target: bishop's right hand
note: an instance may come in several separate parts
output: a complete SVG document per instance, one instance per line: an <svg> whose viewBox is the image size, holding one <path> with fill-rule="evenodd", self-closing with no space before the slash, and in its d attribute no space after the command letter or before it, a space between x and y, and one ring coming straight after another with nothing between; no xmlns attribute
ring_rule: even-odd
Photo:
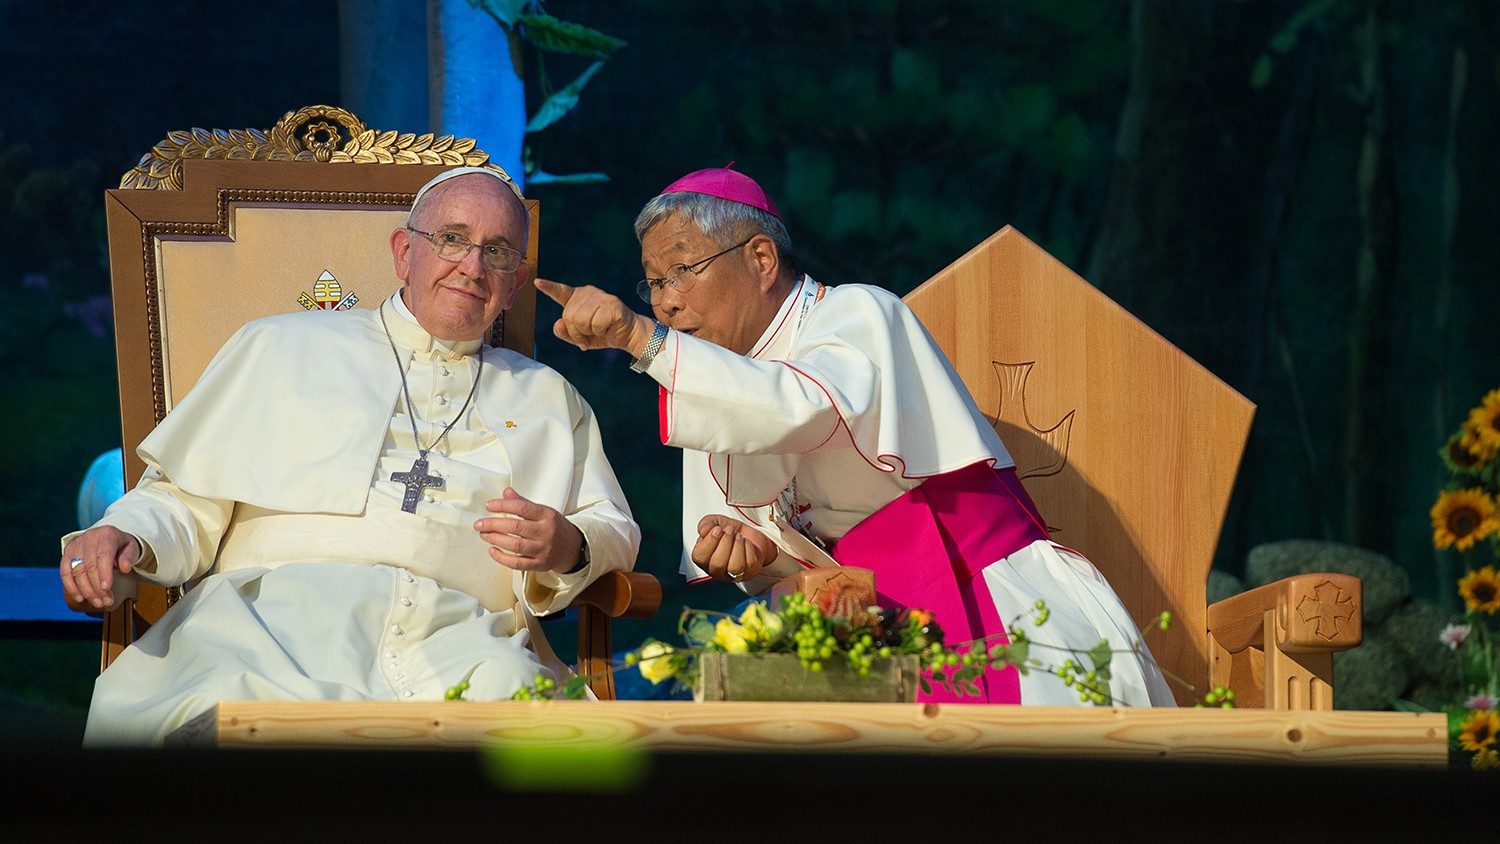
<svg viewBox="0 0 1500 844"><path fill-rule="evenodd" d="M697 527L699 538L690 553L690 560L715 579L736 583L754 580L765 566L776 559L777 549L773 541L756 529L740 521L724 515L711 514L703 517Z"/></svg>
<svg viewBox="0 0 1500 844"><path fill-rule="evenodd" d="M612 348L621 349L639 359L654 328L654 320L633 310L617 297L593 286L576 287L542 278L533 281L539 291L563 307L562 317L553 323L553 332L558 338L585 350Z"/></svg>
<svg viewBox="0 0 1500 844"><path fill-rule="evenodd" d="M113 610L121 601L116 597L114 587L117 574L126 575L132 572L142 555L141 547L135 537L110 525L100 525L89 529L75 537L64 547L59 570L63 586L67 594L78 604L91 605L96 609Z"/></svg>

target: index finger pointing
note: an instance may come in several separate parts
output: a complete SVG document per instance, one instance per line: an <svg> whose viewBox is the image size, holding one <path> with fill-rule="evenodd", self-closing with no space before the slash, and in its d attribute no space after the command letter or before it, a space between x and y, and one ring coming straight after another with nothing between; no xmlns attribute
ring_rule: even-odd
<svg viewBox="0 0 1500 844"><path fill-rule="evenodd" d="M565 284L538 277L534 282L535 287L541 292L560 305L566 305L573 294L575 288Z"/></svg>

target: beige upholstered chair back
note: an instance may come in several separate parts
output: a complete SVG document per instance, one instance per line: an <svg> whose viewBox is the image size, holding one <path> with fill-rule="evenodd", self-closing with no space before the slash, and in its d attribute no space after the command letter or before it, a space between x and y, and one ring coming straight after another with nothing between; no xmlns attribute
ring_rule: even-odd
<svg viewBox="0 0 1500 844"><path fill-rule="evenodd" d="M1054 539L1085 554L1101 569L1139 624L1169 609L1176 621L1166 634L1151 628L1145 640L1163 667L1203 688L1210 676L1205 596L1207 578L1255 406L1014 229L1006 227L907 296L907 300L946 353L1017 462L1019 474L1053 530ZM1189 703L1194 696L1179 689L1179 701Z"/></svg>
<svg viewBox="0 0 1500 844"><path fill-rule="evenodd" d="M243 324L256 318L298 309L374 308L398 286L388 245L391 232L403 225L416 190L434 175L453 166L484 162L488 156L472 149L473 142L447 140L446 155L429 151L445 140L375 132L341 109L314 107L290 114L272 131L173 133L122 180L122 188L107 191L106 205L117 338L127 484L132 484L144 468L133 451L144 436L193 385L219 347ZM497 321L491 340L530 355L534 336L535 291L526 284L512 309ZM534 273L537 250L537 202L527 201L532 219L526 260ZM331 379L339 376L337 360L309 361L306 366L326 368ZM366 155L360 156L360 137L368 139ZM318 160L319 139L329 160ZM426 158L411 148L425 145ZM256 154L273 160L244 160Z"/></svg>

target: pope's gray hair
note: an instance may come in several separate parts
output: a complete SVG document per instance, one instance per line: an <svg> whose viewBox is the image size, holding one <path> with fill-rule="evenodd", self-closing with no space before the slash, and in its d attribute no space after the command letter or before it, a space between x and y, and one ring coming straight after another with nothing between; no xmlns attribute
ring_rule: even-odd
<svg viewBox="0 0 1500 844"><path fill-rule="evenodd" d="M639 242L652 227L672 216L680 215L720 246L726 248L756 234L765 234L774 242L784 269L796 273L796 261L790 238L782 221L769 213L745 204L700 193L676 192L659 195L649 201L638 214L634 224L634 232Z"/></svg>

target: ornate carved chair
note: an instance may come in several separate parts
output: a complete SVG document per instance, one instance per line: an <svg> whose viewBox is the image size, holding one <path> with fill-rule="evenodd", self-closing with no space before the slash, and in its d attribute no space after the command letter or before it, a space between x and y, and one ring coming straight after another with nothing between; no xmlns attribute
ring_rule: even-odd
<svg viewBox="0 0 1500 844"><path fill-rule="evenodd" d="M472 140L375 131L343 109L315 105L286 115L270 130L190 130L170 133L106 194L106 204L127 488L145 469L134 448L192 386L216 350L239 326L255 318L298 309L375 307L397 287L385 245L390 232L402 224L417 189L438 172L457 165L485 165L489 158ZM618 572L600 579L577 599L579 668L601 700L614 698L608 617L652 615L660 604L660 584L648 574ZM169 607L176 592L141 582L135 597L104 617L101 669ZM532 355L536 292L528 284L492 328L489 342ZM527 265L535 274L539 205L527 199L531 220Z"/></svg>
<svg viewBox="0 0 1500 844"><path fill-rule="evenodd" d="M938 341L1016 459L1019 475L1049 522L1057 541L1081 551L1097 564L1140 624L1168 609L1176 619L1166 633L1148 632L1146 641L1163 669L1195 685L1197 692L1178 689L1179 703L1199 701L1206 683L1234 688L1237 705L1282 709L1329 709L1332 704L1332 652L1356 646L1361 640L1359 580L1339 574L1303 574L1206 606L1207 577L1254 409L1252 404L1015 230L1006 227L906 297Z"/></svg>

